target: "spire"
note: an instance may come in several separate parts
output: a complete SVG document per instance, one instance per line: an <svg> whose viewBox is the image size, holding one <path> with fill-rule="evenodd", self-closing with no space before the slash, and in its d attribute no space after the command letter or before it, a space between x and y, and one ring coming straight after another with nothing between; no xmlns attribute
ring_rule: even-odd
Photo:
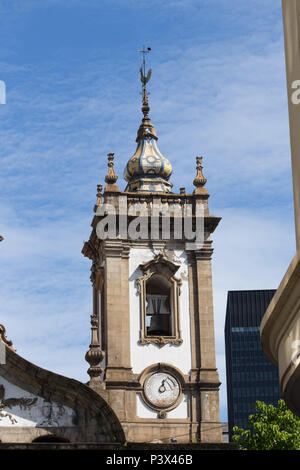
<svg viewBox="0 0 300 470"><path fill-rule="evenodd" d="M149 114L150 108L148 100L148 95L146 86L150 79L153 71L149 69L146 75L145 56L152 50L149 48L145 49L144 45L140 52L143 54L143 62L140 71L140 77L142 84L142 110L143 116L142 121L138 130L136 141L137 147L135 152L128 162L124 172L124 177L128 184L125 191L134 192L158 192L167 193L171 192L172 184L168 182L172 172L172 167L167 158L163 156L157 146L157 142L158 138L154 127L150 119Z"/></svg>
<svg viewBox="0 0 300 470"><path fill-rule="evenodd" d="M145 49L144 45L142 50L138 51L143 54L143 60L142 65L140 68L140 78L142 85L142 112L144 116L142 122L138 131L136 142L138 142L144 136L152 137L157 140L157 137L155 129L149 117L150 106L148 100L147 88L146 86L150 79L152 74L152 69L149 69L146 76L146 54L150 54L151 48Z"/></svg>
<svg viewBox="0 0 300 470"><path fill-rule="evenodd" d="M149 115L150 107L149 105L147 93L146 86L144 86L142 92L143 99L142 100L142 112L144 116L143 118L137 134L136 142L138 142L144 137L148 137L148 138L152 137L153 139L158 140L157 134L155 129L150 119Z"/></svg>

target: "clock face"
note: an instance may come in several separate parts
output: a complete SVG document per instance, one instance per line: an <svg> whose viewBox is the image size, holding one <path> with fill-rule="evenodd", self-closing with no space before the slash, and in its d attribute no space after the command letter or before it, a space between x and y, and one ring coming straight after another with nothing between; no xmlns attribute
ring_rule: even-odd
<svg viewBox="0 0 300 470"><path fill-rule="evenodd" d="M168 373L164 372L160 372L153 374L146 379L144 386L144 392L147 399L150 403L157 407L162 408L167 408L175 403L179 396L180 392L180 386L176 378L172 375Z"/></svg>

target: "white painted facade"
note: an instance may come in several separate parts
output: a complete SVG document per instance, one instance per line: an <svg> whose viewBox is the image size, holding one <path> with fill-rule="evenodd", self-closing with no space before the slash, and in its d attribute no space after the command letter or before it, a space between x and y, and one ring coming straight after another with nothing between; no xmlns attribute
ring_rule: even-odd
<svg viewBox="0 0 300 470"><path fill-rule="evenodd" d="M168 411L168 419L181 419L188 418L188 400L187 395L184 395L183 399L177 407L170 411ZM137 394L137 416L140 418L144 418L157 419L157 411L155 411L146 405L140 394Z"/></svg>
<svg viewBox="0 0 300 470"><path fill-rule="evenodd" d="M138 268L138 266L153 259L157 252L148 248L132 247L130 251L129 270L129 288L130 310L130 344L131 362L133 373L139 374L147 367L156 363L166 363L172 365L180 370L184 374L189 374L191 367L190 317L188 278L188 271L186 254L184 250L174 249L174 260L180 267L175 276L182 279L181 294L179 298L180 308L180 328L182 332L183 343L180 345L167 344L162 347L153 344L143 345L139 344L140 316L140 300L137 286L136 279L142 276L142 272Z"/></svg>
<svg viewBox="0 0 300 470"><path fill-rule="evenodd" d="M74 426L73 421L75 415L74 411L70 408L57 403L49 402L42 398L32 394L9 382L4 378L0 376L0 382L1 396L4 392L4 396L0 402L0 427L7 426L50 427L67 427Z"/></svg>

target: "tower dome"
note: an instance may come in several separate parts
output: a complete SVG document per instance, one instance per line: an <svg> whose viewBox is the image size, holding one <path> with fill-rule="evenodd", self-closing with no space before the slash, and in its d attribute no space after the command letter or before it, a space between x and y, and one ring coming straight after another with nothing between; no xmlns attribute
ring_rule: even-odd
<svg viewBox="0 0 300 470"><path fill-rule="evenodd" d="M145 86L150 77L146 79L141 70L141 74L143 86L143 102L142 111L144 115L137 134L137 147L135 152L128 162L124 171L124 178L128 183L125 190L131 192L162 192L167 193L171 192L172 184L168 182L172 172L172 166L168 159L162 155L157 145L158 138L154 127L149 117L149 108L146 86Z"/></svg>

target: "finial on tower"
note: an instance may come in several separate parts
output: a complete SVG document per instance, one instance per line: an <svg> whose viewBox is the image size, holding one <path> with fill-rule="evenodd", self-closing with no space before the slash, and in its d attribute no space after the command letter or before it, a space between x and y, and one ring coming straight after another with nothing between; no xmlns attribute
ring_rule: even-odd
<svg viewBox="0 0 300 470"><path fill-rule="evenodd" d="M152 71L150 68L146 74L146 56L151 50L150 46L146 49L144 45L142 50L138 51L143 54L143 61L140 70L140 76L142 84L142 107L143 117L137 133L136 141L138 145L134 154L128 162L124 171L124 179L128 182L125 191L132 192L156 192L167 193L171 192L172 184L168 182L172 172L172 167L167 158L163 156L158 148L157 143L158 138L154 127L150 119L149 114L150 108L148 102L148 96L146 86L151 77Z"/></svg>
<svg viewBox="0 0 300 470"><path fill-rule="evenodd" d="M146 54L148 54L151 52L151 48L149 47L145 48L145 46L143 46L143 48L144 49L136 51L143 54L143 60L142 65L140 69L141 79L143 91L146 89L146 85L149 81L151 77L152 71L152 69L149 69L146 76Z"/></svg>
<svg viewBox="0 0 300 470"><path fill-rule="evenodd" d="M115 184L119 176L115 173L114 168L114 153L110 152L108 155L108 171L105 177L105 181L107 184L106 188L105 186L105 191L119 191L119 187Z"/></svg>
<svg viewBox="0 0 300 470"><path fill-rule="evenodd" d="M149 54L151 50L150 46L146 49L144 45L143 48L144 49L137 51L143 54L143 58L142 65L140 68L140 77L142 84L142 101L143 105L142 107L142 111L144 115L144 118L148 118L148 116L150 109L148 102L148 98L146 86L149 81L151 77L152 71L152 69L149 69L146 76L146 54Z"/></svg>
<svg viewBox="0 0 300 470"><path fill-rule="evenodd" d="M98 212L97 211L98 206L102 205L102 195L103 197L102 191L103 187L102 184L98 184L97 187L97 192L96 197L97 195L97 200L95 205L94 208L94 212Z"/></svg>
<svg viewBox="0 0 300 470"><path fill-rule="evenodd" d="M97 198L101 198L102 196L102 191L103 187L102 184L98 184L97 187Z"/></svg>
<svg viewBox="0 0 300 470"><path fill-rule="evenodd" d="M88 362L90 366L88 370L88 374L90 375L90 379L89 384L91 386L94 384L101 383L101 374L103 370L100 365L105 355L105 354L101 349L99 342L98 334L99 328L99 320L97 315L93 314L91 317L91 325L92 337L90 347L85 356L86 361Z"/></svg>
<svg viewBox="0 0 300 470"><path fill-rule="evenodd" d="M197 156L196 159L196 166L197 174L193 182L193 184L196 188L193 194L200 194L208 191L202 187L206 184L207 180L204 176L202 171L203 169L202 163L203 157L201 156L202 157Z"/></svg>

